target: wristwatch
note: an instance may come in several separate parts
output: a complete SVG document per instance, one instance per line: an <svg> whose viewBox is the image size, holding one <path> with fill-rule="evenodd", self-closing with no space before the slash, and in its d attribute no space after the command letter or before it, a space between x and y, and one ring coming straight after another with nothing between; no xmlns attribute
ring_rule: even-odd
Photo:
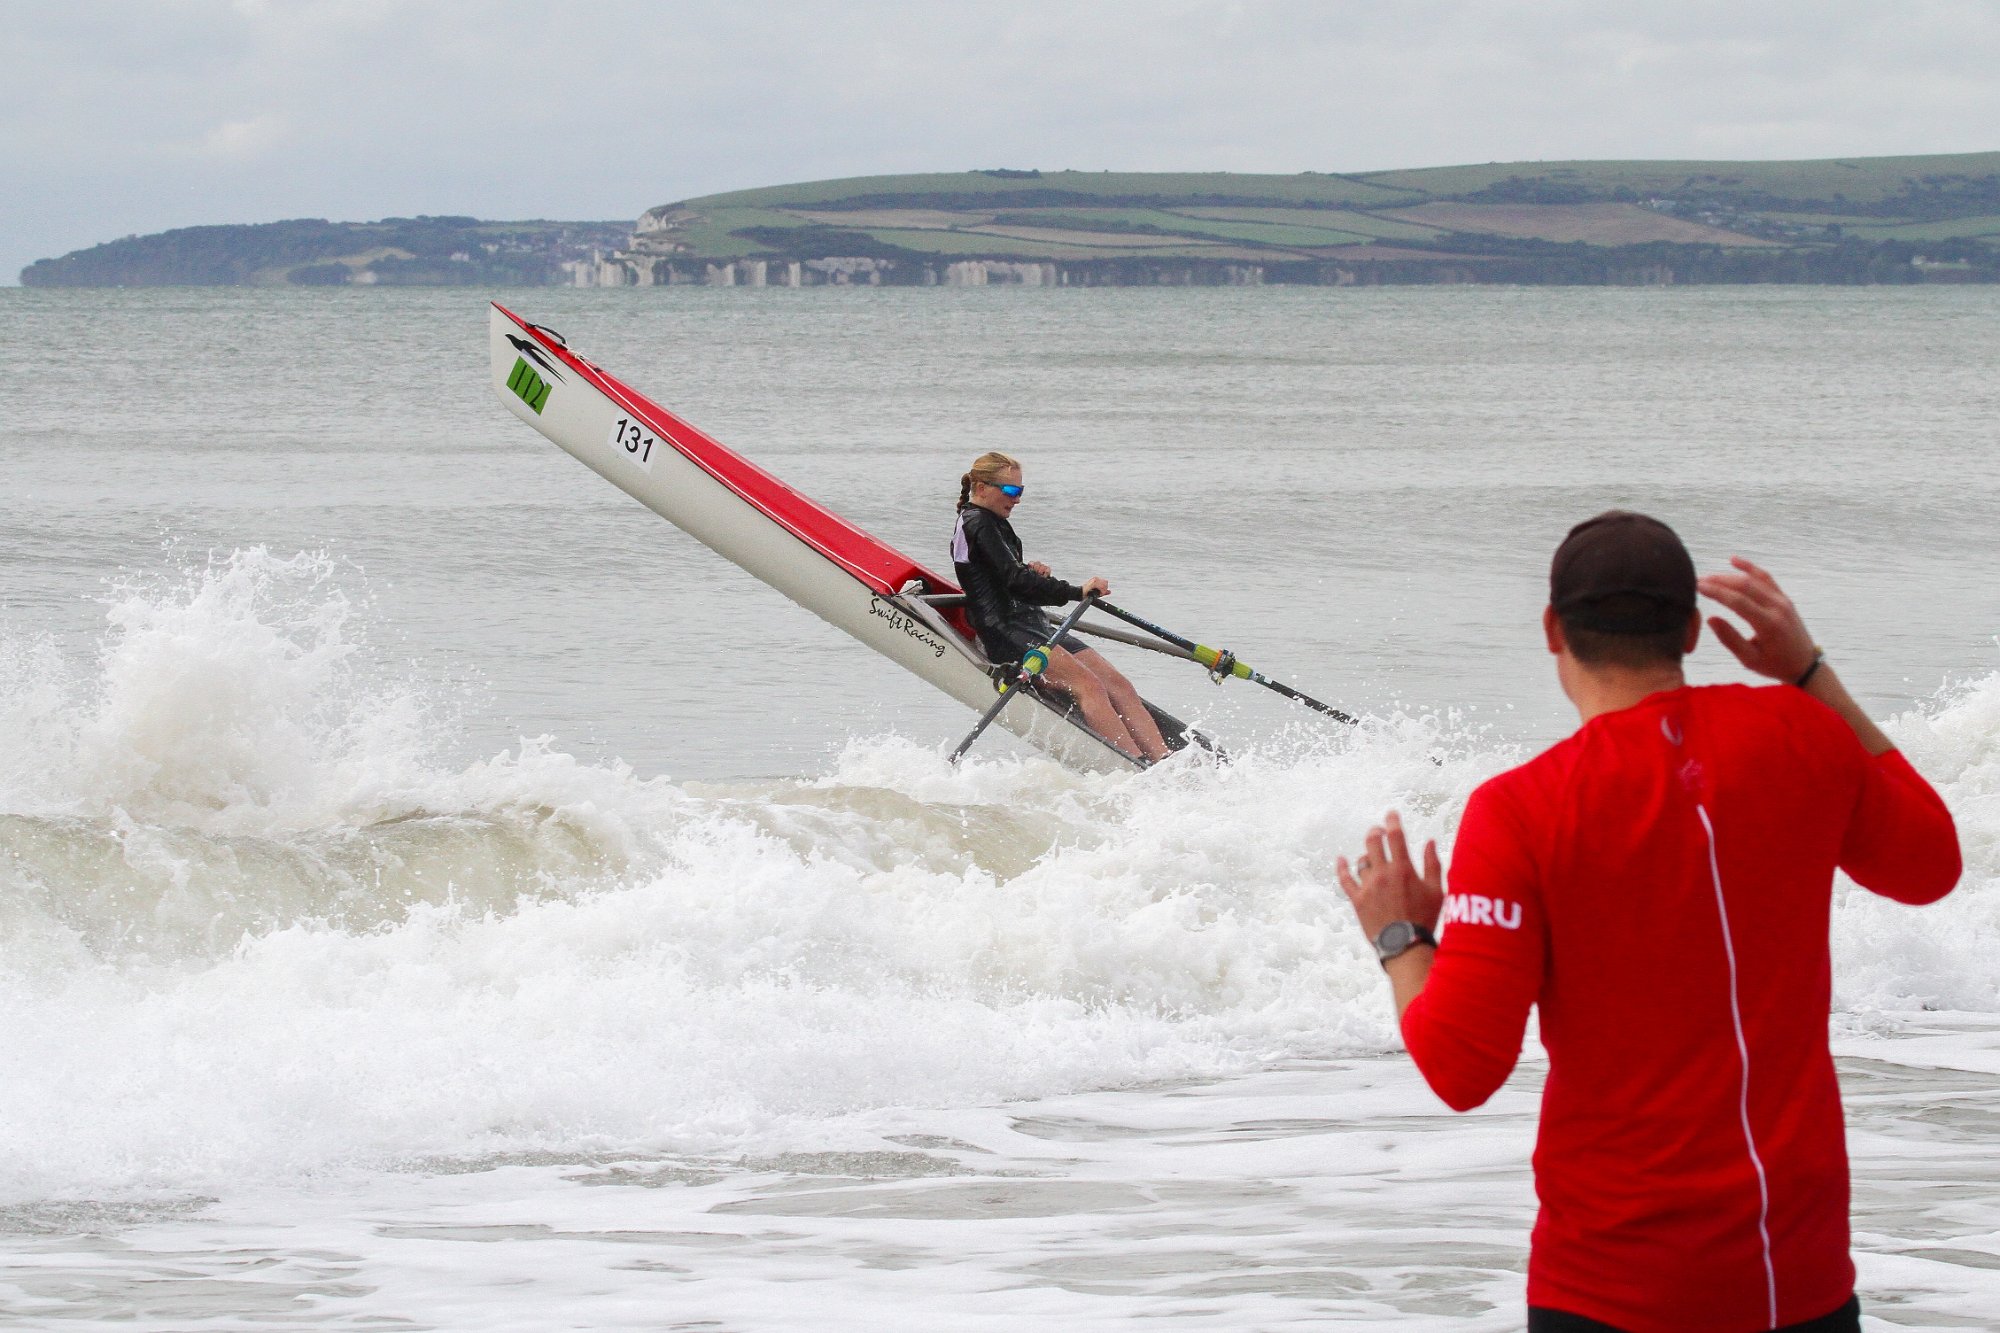
<svg viewBox="0 0 2000 1333"><path fill-rule="evenodd" d="M1379 961L1385 965L1419 943L1436 947L1437 940L1433 932L1428 928L1406 920L1390 922L1374 937L1373 944Z"/></svg>

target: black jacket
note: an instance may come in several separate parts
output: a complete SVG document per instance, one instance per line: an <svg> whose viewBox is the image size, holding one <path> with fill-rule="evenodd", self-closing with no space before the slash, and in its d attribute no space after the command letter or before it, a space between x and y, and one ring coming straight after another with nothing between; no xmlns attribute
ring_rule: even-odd
<svg viewBox="0 0 2000 1333"><path fill-rule="evenodd" d="M967 597L967 614L983 640L1026 618L1031 625L1046 622L1035 607L1059 605L1082 598L1081 587L1032 571L1022 559L1022 544L1007 520L982 507L968 504L960 509L952 550L957 578Z"/></svg>

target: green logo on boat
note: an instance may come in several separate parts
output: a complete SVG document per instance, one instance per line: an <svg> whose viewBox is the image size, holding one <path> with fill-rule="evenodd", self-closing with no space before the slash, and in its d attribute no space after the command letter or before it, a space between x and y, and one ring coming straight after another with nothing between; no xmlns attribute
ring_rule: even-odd
<svg viewBox="0 0 2000 1333"><path fill-rule="evenodd" d="M518 359L507 381L507 387L538 415L542 413L552 388L523 357Z"/></svg>

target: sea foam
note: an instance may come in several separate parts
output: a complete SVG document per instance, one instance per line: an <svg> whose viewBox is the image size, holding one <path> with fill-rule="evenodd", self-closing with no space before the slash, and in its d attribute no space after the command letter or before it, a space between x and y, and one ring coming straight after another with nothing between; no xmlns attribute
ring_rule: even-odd
<svg viewBox="0 0 2000 1333"><path fill-rule="evenodd" d="M1386 1049L1396 1041L1387 996L1329 868L1387 808L1402 808L1416 835L1446 838L1476 783L1522 756L1447 715L1369 720L1353 732L1304 734L1225 764L1186 758L1146 776L1082 776L1035 757L976 758L954 769L936 745L890 735L856 740L812 777L697 785L581 761L535 739L479 763L450 762L456 707L427 682L398 678L362 635L365 608L342 589L355 576L323 558L244 551L113 598L96 660L77 666L47 643L7 642L0 740L0 1196L178 1190L449 1158L520 1152L785 1150L843 1113L888 1106L958 1106L1238 1072L1280 1059ZM1972 683L1894 722L1897 736L1950 800L1966 837L1967 883L1944 907L1918 912L1844 889L1834 917L1842 1019L1877 1025L1911 1009L2000 1007L1994 890L2000 676Z"/></svg>

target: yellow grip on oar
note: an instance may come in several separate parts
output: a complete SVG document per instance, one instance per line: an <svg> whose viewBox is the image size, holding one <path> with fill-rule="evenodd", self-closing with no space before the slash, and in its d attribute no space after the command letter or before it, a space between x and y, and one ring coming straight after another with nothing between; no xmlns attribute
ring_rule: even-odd
<svg viewBox="0 0 2000 1333"><path fill-rule="evenodd" d="M1192 652L1198 662L1213 672L1218 671L1218 664L1227 656L1229 660L1225 673L1238 679L1249 679L1253 673L1249 667L1224 651L1197 644Z"/></svg>
<svg viewBox="0 0 2000 1333"><path fill-rule="evenodd" d="M1011 679L1002 679L996 682L996 692L1003 695L1029 677L1036 677L1044 673L1050 662L1048 646L1041 646L1029 650L1024 654L1017 674Z"/></svg>

